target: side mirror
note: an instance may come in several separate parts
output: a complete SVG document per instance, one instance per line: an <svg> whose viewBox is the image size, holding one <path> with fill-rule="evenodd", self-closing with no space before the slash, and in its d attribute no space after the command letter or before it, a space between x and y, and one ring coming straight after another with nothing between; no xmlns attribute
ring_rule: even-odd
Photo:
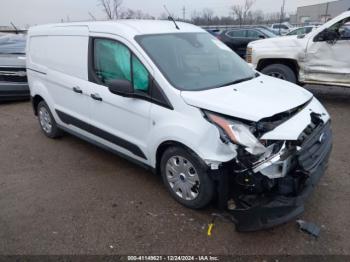
<svg viewBox="0 0 350 262"><path fill-rule="evenodd" d="M267 38L263 35L259 35L259 39L265 39Z"/></svg>
<svg viewBox="0 0 350 262"><path fill-rule="evenodd" d="M113 79L115 80L111 80L107 81L107 85L109 89L110 92L114 94L124 96L128 96L133 94L133 89L131 81L119 79Z"/></svg>

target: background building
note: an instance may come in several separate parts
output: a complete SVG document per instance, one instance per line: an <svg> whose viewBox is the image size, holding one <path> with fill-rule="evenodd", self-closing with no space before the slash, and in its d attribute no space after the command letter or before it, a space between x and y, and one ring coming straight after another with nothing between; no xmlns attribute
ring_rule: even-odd
<svg viewBox="0 0 350 262"><path fill-rule="evenodd" d="M299 6L297 10L297 14L295 16L291 16L291 22L297 24L301 24L309 22L314 22L318 23L319 22L323 23L337 16L350 8L350 0L339 0L335 1L329 0L310 0L306 1L299 1Z"/></svg>

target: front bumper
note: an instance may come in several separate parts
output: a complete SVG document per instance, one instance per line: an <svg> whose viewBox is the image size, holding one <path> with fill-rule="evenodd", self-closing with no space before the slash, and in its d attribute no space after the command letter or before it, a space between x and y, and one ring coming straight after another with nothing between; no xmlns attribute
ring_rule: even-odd
<svg viewBox="0 0 350 262"><path fill-rule="evenodd" d="M6 101L21 100L25 100L30 98L30 92L29 88L28 83L24 83L6 82L0 82L0 101Z"/></svg>
<svg viewBox="0 0 350 262"><path fill-rule="evenodd" d="M326 170L327 162L325 161L311 174L309 176L305 183L305 187L298 196L292 197L278 195L269 201L261 205L247 209L237 209L230 212L235 223L237 230L242 232L255 231L270 228L287 222L299 215L304 211L304 203L311 193Z"/></svg>
<svg viewBox="0 0 350 262"><path fill-rule="evenodd" d="M270 228L287 222L299 215L304 211L304 203L310 195L320 179L324 174L328 165L328 161L332 148L332 133L330 123L323 126L308 138L296 155L297 165L287 176L278 182L279 189L272 192L261 194L247 205L238 205L236 209L228 211L236 226L237 231L246 232ZM295 189L293 193L288 189L292 187Z"/></svg>

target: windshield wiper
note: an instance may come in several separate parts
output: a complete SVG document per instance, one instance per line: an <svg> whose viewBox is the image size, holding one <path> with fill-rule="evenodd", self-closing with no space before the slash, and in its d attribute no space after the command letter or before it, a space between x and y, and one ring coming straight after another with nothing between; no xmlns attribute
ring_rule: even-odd
<svg viewBox="0 0 350 262"><path fill-rule="evenodd" d="M251 80L259 76L259 75L257 72L254 76L240 79L230 82L219 87L224 87L240 83Z"/></svg>
<svg viewBox="0 0 350 262"><path fill-rule="evenodd" d="M230 82L219 87L224 87L240 83L251 80L260 76L260 74L259 73L255 73L254 76L240 79Z"/></svg>

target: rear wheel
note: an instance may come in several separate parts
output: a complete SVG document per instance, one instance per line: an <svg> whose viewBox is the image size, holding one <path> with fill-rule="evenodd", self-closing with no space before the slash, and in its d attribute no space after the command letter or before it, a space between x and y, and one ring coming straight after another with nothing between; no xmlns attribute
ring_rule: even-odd
<svg viewBox="0 0 350 262"><path fill-rule="evenodd" d="M37 110L39 123L42 131L47 137L52 138L57 138L61 136L62 136L62 132L58 127L56 122L48 106L45 101L41 101L38 105Z"/></svg>
<svg viewBox="0 0 350 262"><path fill-rule="evenodd" d="M163 155L161 161L161 172L164 183L171 195L179 202L185 206L190 208L197 209L202 208L209 204L213 198L214 192L214 186L213 181L208 177L207 167L199 157L189 150L178 147L170 147Z"/></svg>
<svg viewBox="0 0 350 262"><path fill-rule="evenodd" d="M297 82L297 78L293 70L289 67L283 64L273 64L266 67L261 70L262 73L273 77L291 82L296 84Z"/></svg>

